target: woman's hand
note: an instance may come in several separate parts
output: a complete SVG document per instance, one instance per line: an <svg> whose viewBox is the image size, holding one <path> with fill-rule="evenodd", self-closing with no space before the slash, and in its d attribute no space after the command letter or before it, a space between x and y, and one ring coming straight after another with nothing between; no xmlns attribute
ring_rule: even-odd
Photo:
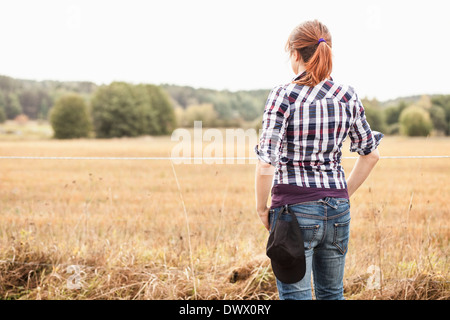
<svg viewBox="0 0 450 320"><path fill-rule="evenodd" d="M265 228L269 231L270 231L269 222L269 209L266 205L266 207L261 209L257 209L257 211L258 215L262 222Z"/></svg>

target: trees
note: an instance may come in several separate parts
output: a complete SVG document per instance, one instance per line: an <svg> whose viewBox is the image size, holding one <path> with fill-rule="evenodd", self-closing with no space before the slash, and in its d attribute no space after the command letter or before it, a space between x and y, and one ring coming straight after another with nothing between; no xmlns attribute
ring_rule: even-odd
<svg viewBox="0 0 450 320"><path fill-rule="evenodd" d="M7 118L6 119L6 114L4 108L4 106L0 104L0 123L1 123L5 122Z"/></svg>
<svg viewBox="0 0 450 320"><path fill-rule="evenodd" d="M7 119L7 117L5 109L5 100L2 94L0 94L0 123L2 123L6 121Z"/></svg>
<svg viewBox="0 0 450 320"><path fill-rule="evenodd" d="M7 119L14 119L20 114L22 114L22 108L20 104L19 100L16 94L12 93L10 93L3 95L0 99L0 101L3 103L4 109Z"/></svg>
<svg viewBox="0 0 450 320"><path fill-rule="evenodd" d="M66 139L87 137L91 129L91 122L87 106L83 98L77 94L73 93L62 96L57 100L50 114L50 120L54 133L54 137L58 139Z"/></svg>
<svg viewBox="0 0 450 320"><path fill-rule="evenodd" d="M48 106L52 103L51 98L48 94L44 89L32 87L34 88L23 89L20 93L18 98L24 114L25 114L31 119L36 119L40 116L45 116L48 110Z"/></svg>
<svg viewBox="0 0 450 320"><path fill-rule="evenodd" d="M445 125L445 133L446 135L450 135L450 95L438 95L440 96L436 96L431 99L432 104L432 108L435 107L439 107L443 109L445 114L445 119L444 117ZM436 113L441 113L440 117L442 116L442 112L438 111L431 111L435 114L432 114L432 119L434 118L433 117L437 116Z"/></svg>
<svg viewBox="0 0 450 320"><path fill-rule="evenodd" d="M159 87L154 85L146 84L147 85L142 85L146 91L149 100L150 106L153 111L153 117L152 121L154 125L148 128L148 133L157 135L168 134L172 132L175 128L177 124L176 121L175 112L170 100L169 96Z"/></svg>
<svg viewBox="0 0 450 320"><path fill-rule="evenodd" d="M366 118L371 127L372 130L380 131L381 132L385 132L386 128L385 123L385 119L384 115L383 110L381 110L379 103L376 99L368 100L370 99L362 99L362 101L364 108Z"/></svg>
<svg viewBox="0 0 450 320"><path fill-rule="evenodd" d="M202 121L202 127L214 127L217 122L217 114L212 104L208 104L204 103L204 104L195 105L191 105L187 107L184 111L179 110L180 122L179 125L186 127L193 127L195 121Z"/></svg>
<svg viewBox="0 0 450 320"><path fill-rule="evenodd" d="M136 85L123 82L117 82L104 86L99 86L92 82L60 81L45 80L41 81L17 79L0 75L0 122L4 119L12 120L23 113L31 120L49 119L48 113L59 98L71 92L79 94L85 101L90 103L96 137L111 137L170 134L176 126L192 126L195 120L202 120L205 126L234 127L260 126L265 104L270 90L243 90L239 91L219 90L165 84L160 86L147 84ZM432 124L431 134L445 135L450 136L450 95L415 95L382 102L372 99L362 99L366 117L372 129L389 135L409 132L406 128L407 124L400 125L400 114L411 105L419 107L428 114ZM422 117L428 118L421 112ZM426 126L428 121L424 119Z"/></svg>
<svg viewBox="0 0 450 320"><path fill-rule="evenodd" d="M258 118L263 112L265 103L269 94L270 90L264 90L236 91L204 89L200 88L196 89L187 86L163 85L163 89L166 90L177 106L186 111L191 106L212 105L216 116L215 125L228 127L226 126L239 127L243 122L251 122ZM181 114L182 110L176 111ZM192 126L191 122L189 125Z"/></svg>
<svg viewBox="0 0 450 320"><path fill-rule="evenodd" d="M446 120L446 115L445 111L442 107L435 105L433 105L429 110L430 117L434 128L437 131L441 133L446 133L448 129L448 123Z"/></svg>
<svg viewBox="0 0 450 320"><path fill-rule="evenodd" d="M406 102L402 100L397 104L398 105L388 107L384 111L385 118L386 122L386 133L389 134L398 134L399 132L399 118L402 111L408 106Z"/></svg>
<svg viewBox="0 0 450 320"><path fill-rule="evenodd" d="M132 91L131 85L123 82L114 82L109 85L101 87L95 92L91 102L94 129L96 133L97 137L104 138L110 137L137 136L140 132L139 128L144 120L139 109L142 109Z"/></svg>
<svg viewBox="0 0 450 320"><path fill-rule="evenodd" d="M429 113L421 107L413 105L403 110L399 118L400 124L400 129L402 133L408 136L427 136L431 131L433 127L430 117Z"/></svg>
<svg viewBox="0 0 450 320"><path fill-rule="evenodd" d="M134 85L123 82L114 82L109 85L103 86L95 92L91 102L94 127L97 137L105 138L129 136L133 137L146 134L153 135L168 134L175 126L175 114L167 96L162 92L160 88L152 85Z"/></svg>

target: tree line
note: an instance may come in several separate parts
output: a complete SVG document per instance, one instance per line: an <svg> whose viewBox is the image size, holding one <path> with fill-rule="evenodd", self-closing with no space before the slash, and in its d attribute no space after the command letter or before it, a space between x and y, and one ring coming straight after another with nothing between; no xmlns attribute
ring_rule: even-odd
<svg viewBox="0 0 450 320"><path fill-rule="evenodd" d="M193 126L194 120L202 120L205 127L241 127L252 123L256 124L263 112L265 103L269 94L270 90L263 89L259 90L241 91L232 92L227 90L216 90L200 88L196 89L188 86L181 86L165 84L161 86L170 96L174 105L178 125L185 127Z"/></svg>
<svg viewBox="0 0 450 320"><path fill-rule="evenodd" d="M177 127L191 127L196 120L202 121L204 127L253 127L257 129L261 127L262 114L269 90L264 89L258 90L240 91L216 90L166 84L158 85L116 82L106 85L99 85L89 82L45 81L22 80L0 75L0 122L19 117L45 121L49 120L54 130L56 138L96 137L101 138L148 135L162 135L169 134ZM388 134L399 134L411 136L426 136L430 134L450 135L450 95L423 95L403 98L379 103L376 99L362 99L367 119L373 129Z"/></svg>
<svg viewBox="0 0 450 320"><path fill-rule="evenodd" d="M423 95L396 99L392 101L380 102L375 99L361 99L365 109L365 114L372 129L382 132L389 135L399 134L407 136L427 136L431 134L450 136L450 95Z"/></svg>

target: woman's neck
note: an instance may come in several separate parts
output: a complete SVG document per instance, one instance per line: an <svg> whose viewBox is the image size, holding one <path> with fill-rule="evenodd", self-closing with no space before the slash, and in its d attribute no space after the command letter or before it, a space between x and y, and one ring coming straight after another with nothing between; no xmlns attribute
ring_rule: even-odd
<svg viewBox="0 0 450 320"><path fill-rule="evenodd" d="M296 75L298 75L304 72L305 70L306 72L306 68L304 64L300 63L297 67L297 71Z"/></svg>

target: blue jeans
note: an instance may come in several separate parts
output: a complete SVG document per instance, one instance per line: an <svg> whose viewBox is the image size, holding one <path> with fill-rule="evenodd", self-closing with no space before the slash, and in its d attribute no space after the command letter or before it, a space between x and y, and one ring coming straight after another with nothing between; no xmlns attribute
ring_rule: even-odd
<svg viewBox="0 0 450 320"><path fill-rule="evenodd" d="M285 284L277 279L277 286L280 300L312 300L311 279L313 273L314 291L317 300L343 300L343 281L345 260L349 238L350 224L350 204L348 199L327 197L317 201L311 201L288 206L288 210L295 213L301 229L304 243L298 245L304 245L306 262L306 273L303 279L293 284ZM270 231L273 232L274 224L282 207L269 210ZM281 219L290 220L292 215L282 214Z"/></svg>

